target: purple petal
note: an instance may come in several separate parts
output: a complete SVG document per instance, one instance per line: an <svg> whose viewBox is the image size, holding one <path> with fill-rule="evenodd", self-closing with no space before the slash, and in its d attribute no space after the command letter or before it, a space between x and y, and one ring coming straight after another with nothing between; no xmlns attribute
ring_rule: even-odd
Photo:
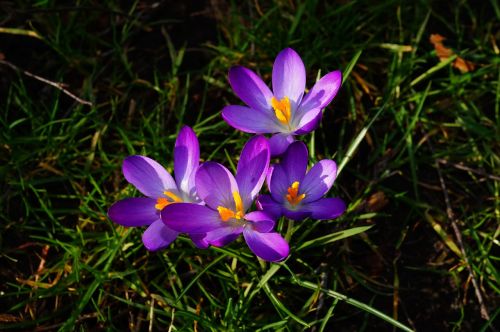
<svg viewBox="0 0 500 332"><path fill-rule="evenodd" d="M155 208L156 202L154 199L141 197L142 198L128 198L117 202L112 205L108 211L108 215L111 220L116 223L123 226L131 227L144 226L149 225L160 219L159 211Z"/></svg>
<svg viewBox="0 0 500 332"><path fill-rule="evenodd" d="M299 55L292 48L285 48L277 56L273 66L272 77L272 83L274 96L279 99L287 97L293 102L292 104L298 105L302 98L305 89L306 77L305 67Z"/></svg>
<svg viewBox="0 0 500 332"><path fill-rule="evenodd" d="M272 216L272 219L276 220L282 216L283 215L282 210L282 204L275 202L270 195L259 195L256 204L258 209L263 211Z"/></svg>
<svg viewBox="0 0 500 332"><path fill-rule="evenodd" d="M313 109L302 115L296 130L293 134L299 135L303 135L308 133L316 129L319 125L321 121L323 113L321 109Z"/></svg>
<svg viewBox="0 0 500 332"><path fill-rule="evenodd" d="M236 179L245 210L249 208L262 187L264 181L268 170L270 159L270 153L269 144L266 138L262 136L255 136L248 141L243 148L241 154L240 159L237 166Z"/></svg>
<svg viewBox="0 0 500 332"><path fill-rule="evenodd" d="M164 224L161 220L158 220L149 226L142 236L142 240L146 248L150 251L156 251L168 247L177 237L179 233L171 229Z"/></svg>
<svg viewBox="0 0 500 332"><path fill-rule="evenodd" d="M271 109L270 102L273 96L272 92L259 76L249 69L241 66L235 66L230 69L229 74L229 82L236 95L245 103L253 109L264 111Z"/></svg>
<svg viewBox="0 0 500 332"><path fill-rule="evenodd" d="M226 236L227 237L220 238L217 240L210 242L210 245L217 247L222 247L232 242L237 239L240 235L242 233L233 233Z"/></svg>
<svg viewBox="0 0 500 332"><path fill-rule="evenodd" d="M251 221L251 225L254 230L265 233L272 231L273 228L275 224L274 219L272 215L264 211L254 211L245 215L245 219L249 221Z"/></svg>
<svg viewBox="0 0 500 332"><path fill-rule="evenodd" d="M336 95L341 85L342 81L342 75L340 71L334 71L327 74L320 79L311 89L304 97L298 109L298 113L306 112L312 109L321 109L327 106Z"/></svg>
<svg viewBox="0 0 500 332"><path fill-rule="evenodd" d="M297 221L300 221L305 219L311 216L311 211L308 211L304 206L300 206L298 207L297 207L293 210L287 209L285 206L283 209L283 215L287 218Z"/></svg>
<svg viewBox="0 0 500 332"><path fill-rule="evenodd" d="M233 192L238 191L238 185L233 175L223 166L215 162L208 161L201 165L196 172L195 181L197 192L200 198L210 207L215 210L220 206L221 206L235 210L235 205L233 196Z"/></svg>
<svg viewBox="0 0 500 332"><path fill-rule="evenodd" d="M227 222L224 227L221 227L213 231L207 233L205 239L209 244L217 247L221 247L235 240L243 231L243 226L233 226Z"/></svg>
<svg viewBox="0 0 500 332"><path fill-rule="evenodd" d="M197 248L202 249L207 249L209 245L209 243L205 240L206 234L191 234L190 237L193 243Z"/></svg>
<svg viewBox="0 0 500 332"><path fill-rule="evenodd" d="M270 191L273 199L279 203L283 201L284 197L287 193L287 189L296 181L301 183L307 169L308 157L308 150L304 143L300 141L296 141L290 145L286 151L280 164L275 166L272 174Z"/></svg>
<svg viewBox="0 0 500 332"><path fill-rule="evenodd" d="M264 133L273 133L282 130L282 127L272 112L268 110L266 111L250 108L245 106L229 105L223 108L222 115L223 119L231 126L244 132L261 134Z"/></svg>
<svg viewBox="0 0 500 332"><path fill-rule="evenodd" d="M303 208L304 209L311 212L311 218L320 220L329 219L333 219L341 215L346 210L346 206L344 202L339 198L324 198L304 205Z"/></svg>
<svg viewBox="0 0 500 332"><path fill-rule="evenodd" d="M211 209L205 206L192 203L176 203L166 206L160 213L162 221L170 228L176 231L192 234L200 234L209 232L224 226L218 212Z"/></svg>
<svg viewBox="0 0 500 332"><path fill-rule="evenodd" d="M289 246L285 239L279 234L274 232L270 233L262 233L255 231L250 228L245 228L243 234L249 248L259 257L267 261L275 262L282 260L288 256L289 252Z"/></svg>
<svg viewBox="0 0 500 332"><path fill-rule="evenodd" d="M274 135L269 139L269 143L271 151L271 156L274 157L279 157L285 152L289 145L295 141L294 136L289 134L281 133L279 133Z"/></svg>
<svg viewBox="0 0 500 332"><path fill-rule="evenodd" d="M180 131L176 140L174 151L174 173L176 182L178 186L178 189L187 194L191 197L195 198L194 178L194 174L199 164L199 144L195 133L189 126L184 126Z"/></svg>
<svg viewBox="0 0 500 332"><path fill-rule="evenodd" d="M126 158L123 163L122 170L127 181L135 186L140 192L149 197L154 198L162 197L164 191L177 190L177 187L171 175L158 163L152 159L144 156L134 155Z"/></svg>
<svg viewBox="0 0 500 332"><path fill-rule="evenodd" d="M270 164L272 165L269 165L268 171L266 175L266 185L269 190L270 187L270 182L272 175L274 167L274 165Z"/></svg>
<svg viewBox="0 0 500 332"><path fill-rule="evenodd" d="M290 145L284 155L282 160L280 164L284 169L284 170L291 182L297 181L301 182L305 174L307 169L308 159L308 151L306 145L300 141L296 141Z"/></svg>
<svg viewBox="0 0 500 332"><path fill-rule="evenodd" d="M278 164L273 166L273 172L271 177L270 182L269 190L273 200L278 203L282 205L285 201L285 196L287 192L288 187L292 184L289 179L287 174L281 164Z"/></svg>
<svg viewBox="0 0 500 332"><path fill-rule="evenodd" d="M337 168L336 163L332 160L325 159L320 161L313 166L306 175L304 179L299 188L300 193L304 193L306 195L302 202L305 203L315 201L322 197L332 186L335 180L337 172Z"/></svg>

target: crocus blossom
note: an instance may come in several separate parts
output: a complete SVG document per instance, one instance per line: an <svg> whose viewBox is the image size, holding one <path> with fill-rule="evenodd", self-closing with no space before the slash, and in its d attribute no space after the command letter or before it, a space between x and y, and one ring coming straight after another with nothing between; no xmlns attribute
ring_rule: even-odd
<svg viewBox="0 0 500 332"><path fill-rule="evenodd" d="M342 80L340 71L333 71L324 76L304 95L306 84L306 73L304 65L299 55L292 48L286 48L279 53L274 63L272 73L272 92L256 73L249 69L241 66L232 67L229 72L229 82L235 93L247 106L231 105L225 107L222 112L223 119L231 126L244 132L260 134L273 134L270 140L271 156L281 155L294 140L294 135L308 134L318 126L322 116L322 109L328 105L338 92Z"/></svg>
<svg viewBox="0 0 500 332"><path fill-rule="evenodd" d="M262 136L255 136L247 142L242 150L235 178L228 169L219 163L209 161L200 166L195 175L195 184L199 196L206 204L205 206L188 203L180 203L167 206L161 213L162 220L168 227L176 231L195 235L207 233L203 240L214 246L222 246L234 240L242 233L250 249L259 257L268 261L278 261L284 259L289 253L288 243L277 232L272 232L274 221L270 215L262 211L247 212L262 186L269 167L270 155L269 142Z"/></svg>
<svg viewBox="0 0 500 332"><path fill-rule="evenodd" d="M332 186L336 177L337 167L334 161L326 159L319 161L306 173L308 162L308 151L304 143L300 141L296 141L287 148L280 163L272 166L267 179L270 195L259 195L257 204L259 208L277 218L283 215L288 218L295 220L301 220L309 217L315 219L333 219L342 214L346 208L345 204L340 198L322 198Z"/></svg>
<svg viewBox="0 0 500 332"><path fill-rule="evenodd" d="M165 248L176 238L179 233L165 225L160 218L160 211L173 203L187 202L200 203L201 201L197 196L194 184L194 174L199 165L199 144L195 134L191 128L184 126L179 133L174 148L174 166L175 180L158 162L145 156L135 155L127 157L123 163L122 170L126 180L137 188L145 197L123 199L113 204L108 211L109 218L115 223L129 227L148 226L142 237L142 241L147 249L153 251ZM195 244L200 247L206 247L201 235L192 238Z"/></svg>

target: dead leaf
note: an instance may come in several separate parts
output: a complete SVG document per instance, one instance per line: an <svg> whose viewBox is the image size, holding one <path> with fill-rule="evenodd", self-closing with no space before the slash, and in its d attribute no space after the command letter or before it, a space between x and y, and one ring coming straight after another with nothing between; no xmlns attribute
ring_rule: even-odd
<svg viewBox="0 0 500 332"><path fill-rule="evenodd" d="M0 314L0 322L5 323L10 323L17 322L21 321L21 318L10 314Z"/></svg>
<svg viewBox="0 0 500 332"><path fill-rule="evenodd" d="M374 193L367 199L366 205L367 203L366 210L372 212L376 212L382 210L389 202L383 191L378 191Z"/></svg>
<svg viewBox="0 0 500 332"><path fill-rule="evenodd" d="M461 73L464 73L472 71L475 69L475 65L471 62L463 59L464 58L458 57L457 58L453 63L453 66L458 69L459 69Z"/></svg>
<svg viewBox="0 0 500 332"><path fill-rule="evenodd" d="M433 44L437 55L441 62L446 60L452 56L455 55L454 51L450 48L444 46L443 42L446 38L439 34L431 34L430 39L430 43ZM475 70L475 65L471 62L466 60L458 56L453 62L452 66L458 69L461 73L465 73Z"/></svg>

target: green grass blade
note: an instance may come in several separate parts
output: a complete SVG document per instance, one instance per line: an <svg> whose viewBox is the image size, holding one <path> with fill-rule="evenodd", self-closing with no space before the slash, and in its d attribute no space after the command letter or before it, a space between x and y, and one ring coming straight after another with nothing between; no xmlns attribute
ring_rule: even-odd
<svg viewBox="0 0 500 332"><path fill-rule="evenodd" d="M383 313L372 307L366 304L353 299L335 291L321 288L317 285L313 283L306 281L302 281L295 278L293 281L298 285L305 288L315 291L319 290L325 294L335 299L338 299L343 301L358 308L382 319L388 323L404 331L408 332L412 332L413 330Z"/></svg>
<svg viewBox="0 0 500 332"><path fill-rule="evenodd" d="M362 141L370 128L378 117L382 112L384 110L385 104L379 108L377 112L367 125L362 129L350 145L346 153L338 167L337 172L337 177L343 169L347 164L353 157L359 145Z"/></svg>
<svg viewBox="0 0 500 332"><path fill-rule="evenodd" d="M338 232L330 234L311 240L302 243L296 250L297 251L308 248L319 246L323 246L345 238L353 236L357 234L362 233L373 227L374 225L366 226L357 227Z"/></svg>

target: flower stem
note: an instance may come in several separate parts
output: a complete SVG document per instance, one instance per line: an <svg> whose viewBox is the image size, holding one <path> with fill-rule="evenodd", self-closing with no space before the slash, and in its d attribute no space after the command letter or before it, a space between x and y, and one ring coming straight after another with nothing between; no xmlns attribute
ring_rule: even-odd
<svg viewBox="0 0 500 332"><path fill-rule="evenodd" d="M289 242L291 238L294 225L294 221L293 220L289 220L287 230L285 235L285 239L288 243Z"/></svg>

